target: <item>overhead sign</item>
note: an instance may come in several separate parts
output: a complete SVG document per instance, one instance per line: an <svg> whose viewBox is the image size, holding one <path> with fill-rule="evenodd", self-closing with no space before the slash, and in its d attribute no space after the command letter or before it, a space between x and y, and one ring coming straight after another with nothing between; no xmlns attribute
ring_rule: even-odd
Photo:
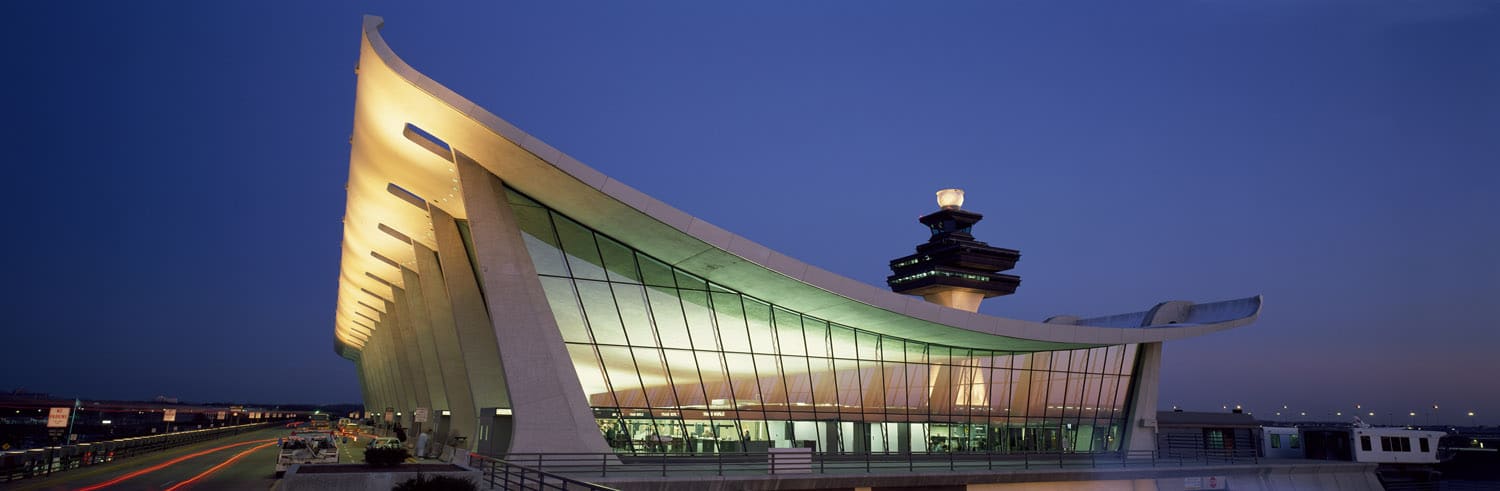
<svg viewBox="0 0 1500 491"><path fill-rule="evenodd" d="M414 422L421 423L428 421L429 409L420 407L413 411Z"/></svg>
<svg viewBox="0 0 1500 491"><path fill-rule="evenodd" d="M168 422L174 422L176 417L177 409L165 409L163 413L163 421Z"/></svg>
<svg viewBox="0 0 1500 491"><path fill-rule="evenodd" d="M64 428L68 426L68 420L70 412L70 408L50 408L47 424L47 428Z"/></svg>

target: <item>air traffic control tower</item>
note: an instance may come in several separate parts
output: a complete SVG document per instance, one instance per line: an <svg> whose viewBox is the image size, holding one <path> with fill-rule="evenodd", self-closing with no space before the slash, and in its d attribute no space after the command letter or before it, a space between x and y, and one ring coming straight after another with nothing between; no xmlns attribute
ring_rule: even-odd
<svg viewBox="0 0 1500 491"><path fill-rule="evenodd" d="M1000 273L1013 268L1020 257L1020 251L992 246L973 238L972 227L984 218L981 214L961 209L965 193L960 189L944 189L936 192L940 209L919 219L931 232L930 240L916 247L916 253L892 260L890 264L893 274L886 279L889 287L897 293L922 296L927 302L976 313L981 301L985 298L1013 294L1021 282L1018 276Z"/></svg>

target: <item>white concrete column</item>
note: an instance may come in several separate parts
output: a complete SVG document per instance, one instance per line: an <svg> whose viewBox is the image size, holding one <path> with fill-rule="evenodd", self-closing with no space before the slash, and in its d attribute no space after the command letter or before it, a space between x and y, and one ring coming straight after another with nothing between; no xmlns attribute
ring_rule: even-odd
<svg viewBox="0 0 1500 491"><path fill-rule="evenodd" d="M387 302L388 311L395 312L395 320L392 324L394 337L398 345L398 352L404 366L403 379L410 389L411 405L408 411L421 407L431 408L431 401L426 383L427 379L425 372L426 368L416 341L415 331L405 299L406 295L404 289L392 286L392 301Z"/></svg>
<svg viewBox="0 0 1500 491"><path fill-rule="evenodd" d="M475 409L490 407L512 407L507 382L485 304L485 300L470 262L468 251L455 219L445 211L435 206L429 206L442 276L447 287L447 291ZM478 438L471 434L469 442L477 443Z"/></svg>
<svg viewBox="0 0 1500 491"><path fill-rule="evenodd" d="M603 438L589 406L512 211L506 199L500 179L460 152L454 151L462 195L467 213L488 309L492 323L493 338L497 343L508 379L514 416L509 452L583 452L606 453L611 451Z"/></svg>
<svg viewBox="0 0 1500 491"><path fill-rule="evenodd" d="M1138 344L1136 367L1132 377L1133 393L1130 398L1130 414L1125 431L1126 445L1124 449L1132 451L1156 450L1157 423L1156 419L1161 369L1162 342Z"/></svg>
<svg viewBox="0 0 1500 491"><path fill-rule="evenodd" d="M445 385L439 362L427 309L423 295L423 290L416 272L403 266L401 270L405 293L402 297L406 304L405 315L412 327L409 337L414 340L422 361L429 407L433 412L430 416L434 422L437 417L437 410L448 409Z"/></svg>
<svg viewBox="0 0 1500 491"><path fill-rule="evenodd" d="M438 366L443 375L448 405L444 409L450 410L449 427L453 434L466 437L471 442L477 441L477 411L468 375L468 369L457 330L445 280L435 252L418 243L413 243L418 275L418 282L422 289L437 358Z"/></svg>

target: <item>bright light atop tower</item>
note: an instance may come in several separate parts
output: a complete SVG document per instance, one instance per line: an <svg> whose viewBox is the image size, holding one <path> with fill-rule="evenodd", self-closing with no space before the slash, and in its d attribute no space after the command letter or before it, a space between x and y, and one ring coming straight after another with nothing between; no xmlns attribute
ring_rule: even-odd
<svg viewBox="0 0 1500 491"><path fill-rule="evenodd" d="M957 209L962 206L964 199L964 190L955 188L938 190L936 194L938 203L942 209Z"/></svg>

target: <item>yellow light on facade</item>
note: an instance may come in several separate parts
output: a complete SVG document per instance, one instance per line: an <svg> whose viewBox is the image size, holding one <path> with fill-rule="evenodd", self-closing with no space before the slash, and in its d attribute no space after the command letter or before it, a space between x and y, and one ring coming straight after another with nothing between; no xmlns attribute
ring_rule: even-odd
<svg viewBox="0 0 1500 491"><path fill-rule="evenodd" d="M942 209L957 209L961 207L964 201L964 190L955 188L949 188L937 191L936 194L938 203Z"/></svg>

